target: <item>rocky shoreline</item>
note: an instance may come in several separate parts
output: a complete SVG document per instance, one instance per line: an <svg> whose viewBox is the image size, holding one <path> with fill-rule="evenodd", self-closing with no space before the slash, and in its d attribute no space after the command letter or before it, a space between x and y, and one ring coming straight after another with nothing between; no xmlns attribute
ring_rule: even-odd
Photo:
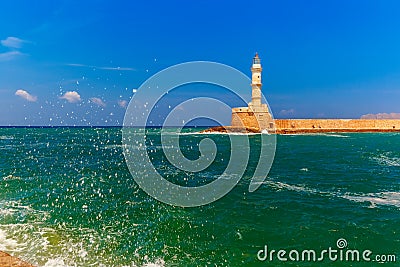
<svg viewBox="0 0 400 267"><path fill-rule="evenodd" d="M314 134L323 133L363 133L396 132L400 132L400 128L298 128L290 129L286 128L280 129L279 128L267 132L270 134L311 134L316 133ZM223 126L218 126L216 127L212 127L205 130L201 131L201 133L240 133L244 134L249 133L261 133L260 129L253 127L245 127Z"/></svg>
<svg viewBox="0 0 400 267"><path fill-rule="evenodd" d="M0 251L0 266L3 267L34 267L34 265L32 265L16 257L14 257L7 253Z"/></svg>
<svg viewBox="0 0 400 267"><path fill-rule="evenodd" d="M242 127L224 126L215 126L217 127L212 127L205 130L201 131L201 133L244 133L242 134L249 133L260 133L259 129L251 127Z"/></svg>

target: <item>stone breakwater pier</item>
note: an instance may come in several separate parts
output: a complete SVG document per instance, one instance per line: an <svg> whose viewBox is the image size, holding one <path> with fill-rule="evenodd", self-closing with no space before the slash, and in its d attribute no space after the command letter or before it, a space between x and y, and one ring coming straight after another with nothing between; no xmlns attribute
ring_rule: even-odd
<svg viewBox="0 0 400 267"><path fill-rule="evenodd" d="M282 119L280 120L275 120L275 132L281 134L310 133L333 132L400 132L400 120L396 119Z"/></svg>
<svg viewBox="0 0 400 267"><path fill-rule="evenodd" d="M225 126L213 127L202 132L226 132L249 133L257 133L264 132L282 134L320 133L333 132L400 132L400 119L278 119L274 120L267 105L262 103L262 92L261 74L262 72L261 61L257 53L253 59L253 63L251 68L252 76L251 89L252 87L252 99L247 107L238 107L232 109L232 115L231 126Z"/></svg>
<svg viewBox="0 0 400 267"><path fill-rule="evenodd" d="M373 119L279 119L274 121L274 128L267 129L268 133L285 134L325 133L334 132L338 133L343 132L400 132L400 119L379 119L381 120ZM259 133L263 131L255 125L250 125L248 126L220 126L207 129L201 132L216 132L239 133Z"/></svg>

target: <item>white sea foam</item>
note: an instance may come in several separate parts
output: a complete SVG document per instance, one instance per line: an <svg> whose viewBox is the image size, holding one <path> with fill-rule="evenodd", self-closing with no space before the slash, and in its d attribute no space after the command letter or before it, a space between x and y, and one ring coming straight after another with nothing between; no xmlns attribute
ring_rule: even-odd
<svg viewBox="0 0 400 267"><path fill-rule="evenodd" d="M68 267L77 266L75 265L67 265L64 261L64 259L60 258L53 258L55 259L50 259L42 266L45 267Z"/></svg>
<svg viewBox="0 0 400 267"><path fill-rule="evenodd" d="M54 257L56 258L51 258L46 261L44 265L41 266L46 267L71 267L82 266L84 265L79 264L77 263L71 259L66 258L62 257ZM123 265L120 267L165 267L165 261L162 259L157 259L152 262L149 261L143 264L139 265L133 262L129 265ZM115 266L111 263L105 264L101 262L95 262L91 264L85 264L84 266L92 266L106 267L111 266Z"/></svg>
<svg viewBox="0 0 400 267"><path fill-rule="evenodd" d="M260 135L260 133L248 133L230 132L196 132L185 132L183 133L177 133L180 135L238 135L242 136L253 135Z"/></svg>
<svg viewBox="0 0 400 267"><path fill-rule="evenodd" d="M371 159L377 162L379 163L377 164L388 166L400 166L400 158L398 157L392 157L388 156L391 154L387 153L383 153L378 156L372 157Z"/></svg>
<svg viewBox="0 0 400 267"><path fill-rule="evenodd" d="M367 202L371 203L370 208L374 208L380 205L394 206L400 208L400 192L383 192L362 194L350 193L344 193L324 191L319 190L301 185L293 185L281 182L273 181L266 181L262 184L266 184L278 190L287 190L306 193L312 194L323 195L331 197L335 197L342 198L352 201L357 202Z"/></svg>
<svg viewBox="0 0 400 267"><path fill-rule="evenodd" d="M0 140L11 140L15 138L12 136L0 136Z"/></svg>
<svg viewBox="0 0 400 267"><path fill-rule="evenodd" d="M5 176L4 175L3 180L7 181L5 180L20 180L21 178L22 177L12 175L11 173L10 175Z"/></svg>
<svg viewBox="0 0 400 267"><path fill-rule="evenodd" d="M153 263L147 263L142 266L144 267L164 267L165 265L165 261L162 259L158 259Z"/></svg>
<svg viewBox="0 0 400 267"><path fill-rule="evenodd" d="M98 231L92 229L79 227L73 228L64 224L59 224L53 227L45 224L47 216L46 212L36 210L29 206L23 205L17 201L4 201L0 203L0 217L13 216L6 220L8 221L14 217L20 219L25 217L29 217L29 222L14 223L0 224L0 250L7 252L13 255L29 261L36 266L54 267L87 266L112 266L115 259L115 255L105 254L99 259L96 252L99 248L99 244L106 242L115 242L115 239L121 234L118 232L114 232L112 227ZM137 255L139 262L143 262L139 267L150 266L164 267L165 263L162 259L156 260L141 255ZM127 266L135 266L133 262ZM107 235L103 234L107 231Z"/></svg>
<svg viewBox="0 0 400 267"><path fill-rule="evenodd" d="M137 264L133 263L130 265L125 265L121 267L164 267L165 265L165 261L162 259L157 259L153 262L148 262L144 264L140 265L135 265Z"/></svg>
<svg viewBox="0 0 400 267"><path fill-rule="evenodd" d="M293 185L281 182L273 181L266 181L263 183L270 185L270 186L279 190L287 190L299 192L313 193L317 193L320 192L314 189L310 188L309 188L303 185ZM321 191L320 193L322 193Z"/></svg>
<svg viewBox="0 0 400 267"><path fill-rule="evenodd" d="M18 242L15 240L11 238L7 237L7 233L4 230L0 229L0 250L5 251L11 251L15 250L18 245Z"/></svg>
<svg viewBox="0 0 400 267"><path fill-rule="evenodd" d="M0 210L8 214L13 214L17 213L22 216L28 214L36 218L36 217L42 220L44 220L49 216L48 212L41 211L37 210L35 210L29 205L23 205L18 201L9 201L5 202L0 202Z"/></svg>
<svg viewBox="0 0 400 267"><path fill-rule="evenodd" d="M343 138L347 138L351 136L335 133L304 133L306 134L301 134L304 135L321 136L332 137Z"/></svg>
<svg viewBox="0 0 400 267"><path fill-rule="evenodd" d="M341 134L331 133L293 133L295 134L291 133L293 134L284 134L282 135L289 136L321 136L332 137L343 138L347 138L351 136Z"/></svg>
<svg viewBox="0 0 400 267"><path fill-rule="evenodd" d="M89 255L85 246L88 246L84 240L93 240L93 244L98 244L102 236L92 230L67 228L59 228L55 229L43 226L42 224L28 223L16 224L0 225L0 250L8 252L18 257L21 255L26 256L28 255L36 261L31 263L37 266L53 267L54 266L64 267L75 266L99 266L97 259ZM101 259L109 263L111 259Z"/></svg>
<svg viewBox="0 0 400 267"><path fill-rule="evenodd" d="M400 208L400 192L378 192L380 193L375 193L360 195L352 195L348 194L341 196L344 198L352 201L359 202L368 202L372 203L370 207L376 207L376 205L388 205L398 207Z"/></svg>
<svg viewBox="0 0 400 267"><path fill-rule="evenodd" d="M331 137L346 138L350 137L350 136L339 134L320 134L322 135Z"/></svg>
<svg viewBox="0 0 400 267"><path fill-rule="evenodd" d="M222 133L216 132L209 132L207 133L201 133L204 134L208 134L219 135L217 134L222 135L233 135L244 136L259 135L262 133L246 133L232 132L226 133L220 132Z"/></svg>

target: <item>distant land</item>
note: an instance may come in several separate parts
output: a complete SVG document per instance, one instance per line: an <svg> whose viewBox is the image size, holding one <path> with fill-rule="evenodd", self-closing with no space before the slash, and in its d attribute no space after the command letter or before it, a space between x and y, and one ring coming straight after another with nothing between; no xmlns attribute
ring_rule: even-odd
<svg viewBox="0 0 400 267"><path fill-rule="evenodd" d="M375 114L366 114L361 116L360 119L400 119L400 113L379 113Z"/></svg>

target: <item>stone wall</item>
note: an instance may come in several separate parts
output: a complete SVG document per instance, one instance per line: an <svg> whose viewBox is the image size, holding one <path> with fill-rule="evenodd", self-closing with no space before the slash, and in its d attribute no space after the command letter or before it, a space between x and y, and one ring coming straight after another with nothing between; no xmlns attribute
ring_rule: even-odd
<svg viewBox="0 0 400 267"><path fill-rule="evenodd" d="M367 119L283 119L279 120L275 120L275 125L277 133L321 132L377 132L396 131L400 131L400 120L392 119L383 120Z"/></svg>
<svg viewBox="0 0 400 267"><path fill-rule="evenodd" d="M268 112L254 112L250 109L246 107L241 107L243 108L233 108L232 111L232 117L231 126L234 127L241 127L254 128L262 130L263 129L267 129L271 130L274 129L275 125L273 122L272 118Z"/></svg>
<svg viewBox="0 0 400 267"><path fill-rule="evenodd" d="M248 110L247 106L242 108L233 108L232 111L232 117L231 126L234 127L245 127L259 128L259 126L256 117L255 117L253 112Z"/></svg>
<svg viewBox="0 0 400 267"><path fill-rule="evenodd" d="M261 130L266 128L269 132L284 133L308 133L331 132L391 132L400 131L400 119L320 119L279 119L272 121L272 120L268 113L263 112L257 113L246 107L240 108L233 108L231 126L235 128L249 128Z"/></svg>

